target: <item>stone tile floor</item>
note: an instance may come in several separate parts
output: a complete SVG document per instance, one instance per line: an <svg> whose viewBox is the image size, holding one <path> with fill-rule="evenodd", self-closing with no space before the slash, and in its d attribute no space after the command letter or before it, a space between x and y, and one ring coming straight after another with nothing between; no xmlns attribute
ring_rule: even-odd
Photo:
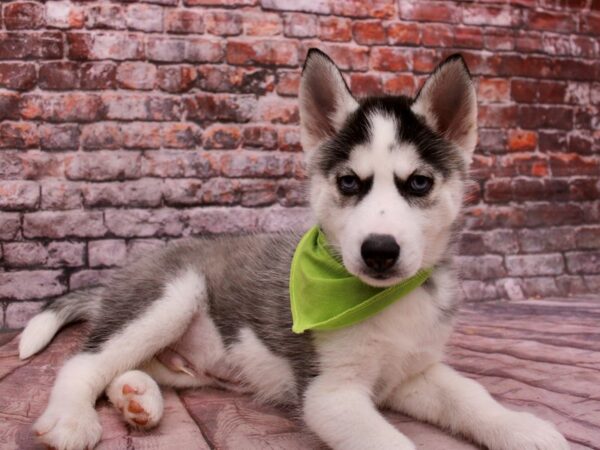
<svg viewBox="0 0 600 450"><path fill-rule="evenodd" d="M462 308L457 327L449 345L447 361L461 372L481 382L503 403L516 409L527 410L555 423L571 442L572 449L600 449L600 298L581 297L573 298L468 304ZM283 449L318 449L326 447L320 441L282 411L256 404L249 398L214 389L174 391L166 389L165 394L165 415L159 427L149 433L129 431L118 414L104 399L97 404L105 433L98 449L230 449L234 450ZM60 334L46 351L27 361L18 360L15 334L0 334L0 450L38 448L30 431L30 424L43 410L57 369L67 355L76 350L81 333L81 327L73 327ZM412 439L419 449L471 450L477 447L460 439L396 413L386 413L388 419Z"/></svg>

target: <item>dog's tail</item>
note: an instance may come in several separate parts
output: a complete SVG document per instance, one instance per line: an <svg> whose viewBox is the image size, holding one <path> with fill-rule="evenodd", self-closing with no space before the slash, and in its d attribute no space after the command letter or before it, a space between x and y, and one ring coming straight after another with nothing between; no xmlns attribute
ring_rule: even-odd
<svg viewBox="0 0 600 450"><path fill-rule="evenodd" d="M55 300L48 304L41 313L35 316L30 320L20 337L19 348L19 359L26 359L45 348L55 335L64 325L80 320L91 320L98 311L102 294L102 287L74 291Z"/></svg>

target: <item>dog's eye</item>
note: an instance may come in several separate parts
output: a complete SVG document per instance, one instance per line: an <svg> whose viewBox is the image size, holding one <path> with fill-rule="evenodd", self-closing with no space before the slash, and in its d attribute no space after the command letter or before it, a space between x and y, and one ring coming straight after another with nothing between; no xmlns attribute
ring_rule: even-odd
<svg viewBox="0 0 600 450"><path fill-rule="evenodd" d="M361 186L361 182L359 178L355 175L346 175L338 178L337 181L338 187L340 191L343 195L355 195L359 193Z"/></svg>
<svg viewBox="0 0 600 450"><path fill-rule="evenodd" d="M406 185L408 188L410 194L418 196L422 196L427 194L433 186L433 179L429 177L421 175L411 175L407 181Z"/></svg>

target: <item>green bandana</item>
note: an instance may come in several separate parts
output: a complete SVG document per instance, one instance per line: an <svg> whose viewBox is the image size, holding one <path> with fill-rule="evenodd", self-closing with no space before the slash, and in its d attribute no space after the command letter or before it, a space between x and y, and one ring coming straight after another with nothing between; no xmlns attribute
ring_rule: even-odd
<svg viewBox="0 0 600 450"><path fill-rule="evenodd" d="M369 286L348 272L343 265L332 256L328 250L324 235L316 225L304 235L297 247L293 257L290 275L290 294L293 323L292 332L301 333L309 329L322 330L332 330L348 326L364 320L405 296L425 282L431 274L431 270L422 270L412 277L396 285L386 288L380 288Z"/></svg>

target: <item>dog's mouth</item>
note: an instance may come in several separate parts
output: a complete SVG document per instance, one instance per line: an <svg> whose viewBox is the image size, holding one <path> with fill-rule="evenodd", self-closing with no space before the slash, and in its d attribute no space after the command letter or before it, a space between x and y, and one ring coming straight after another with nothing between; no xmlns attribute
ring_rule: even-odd
<svg viewBox="0 0 600 450"><path fill-rule="evenodd" d="M399 283L405 278L400 272L396 270L382 273L363 269L357 276L365 283L372 286L377 287L389 287Z"/></svg>

